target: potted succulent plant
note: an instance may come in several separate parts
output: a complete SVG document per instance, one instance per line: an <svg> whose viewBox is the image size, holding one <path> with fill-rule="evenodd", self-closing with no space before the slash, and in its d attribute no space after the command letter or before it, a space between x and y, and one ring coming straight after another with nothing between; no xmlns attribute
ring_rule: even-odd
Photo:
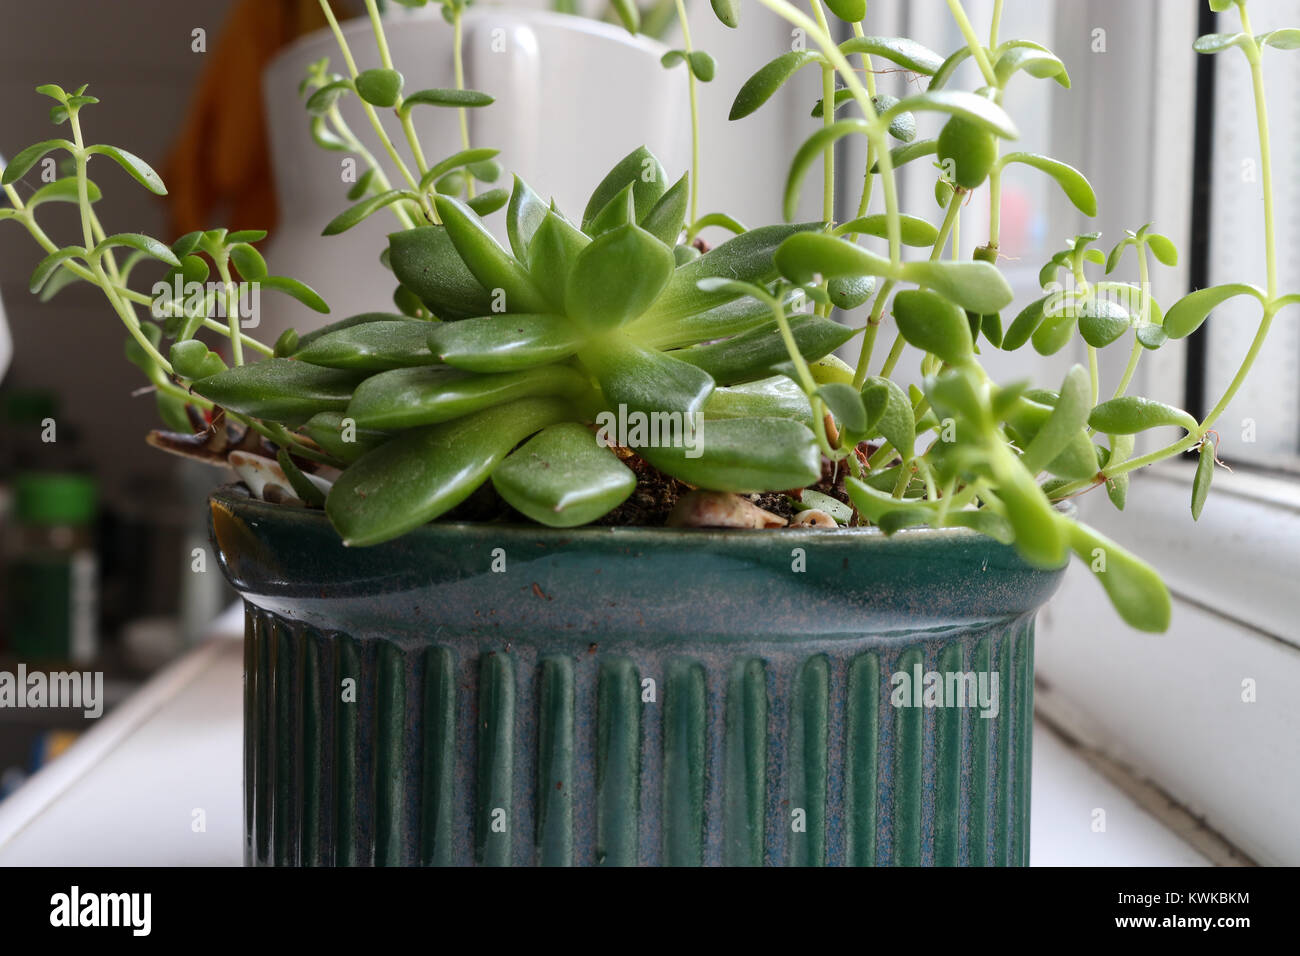
<svg viewBox="0 0 1300 956"><path fill-rule="evenodd" d="M100 287L130 332L129 351L151 379L170 431L151 435L153 444L235 467L243 482L212 496L212 534L227 575L246 599L246 859L257 864L453 863L1020 864L1027 862L1034 613L1051 595L1071 551L1088 563L1123 619L1145 631L1169 626L1170 598L1154 569L1074 519L1067 500L1102 486L1121 509L1133 470L1199 448L1192 513L1203 507L1216 460L1211 425L1248 373L1278 312L1300 300L1278 289L1271 156L1260 66L1263 50L1300 46L1300 31L1254 32L1243 0L1240 32L1201 38L1198 51L1244 50L1255 76L1268 233L1267 289L1236 285L1196 291L1164 311L1149 295L1149 261L1174 262L1173 243L1145 227L1103 255L1082 235L1043 268L1043 295L1010 318L1013 294L997 268L1000 179L1013 163L1050 174L1085 213L1097 202L1083 174L1056 159L1002 150L1017 130L999 102L1021 75L1069 82L1063 63L1041 45L998 37L1001 0L986 44L957 0L948 3L968 43L946 60L909 40L867 35L863 0L827 2L856 36L835 44L821 0L806 15L784 0L759 0L808 36L811 48L781 55L741 86L731 115L745 117L804 65L823 73L822 126L795 153L785 200L792 211L803 174L819 159L826 173L824 221L745 228L722 214L699 214L691 175L673 179L644 148L618 162L572 218L517 178L509 192L468 195L478 148L430 164L414 136L404 177L390 189L377 165L326 231L334 234L387 207L402 218L383 255L397 285L396 312L359 314L267 347L243 334L234 275L325 309L310 288L268 273L251 234L197 233L170 243L101 228L87 162L105 155L157 193L163 186L140 158L83 139L81 113L94 97L43 86L72 135L23 150L3 173L8 209L48 253L31 279L34 292L82 279ZM1231 387L1206 419L1127 393L1143 354L1194 330L1220 301L1239 294L1261 301L1260 331ZM312 74L312 99L357 95L369 112L470 102L469 91L408 91L391 65L351 75ZM1058 351L1079 336L1091 360L1052 390L989 380L979 349ZM869 143L859 217L833 223L834 142L852 134ZM933 155L944 214L939 226L900 210L895 169ZM970 262L944 256L964 203L987 182L992 232ZM53 198L77 203L82 240L60 247L39 227L33 209ZM23 199L14 185L44 154L70 152L76 173ZM877 59L924 77L926 90L894 102L873 89ZM1102 398L1097 352L1117 344L1132 351L1112 398ZM168 267L160 296L131 291L133 268L150 258ZM922 352L922 386L903 389L893 378L907 344ZM1175 443L1137 457L1134 436L1164 425L1184 430ZM976 93L949 88L956 66L971 57L984 82ZM713 70L688 41L665 65L684 61L695 83ZM946 123L936 140L916 141L914 116L936 111ZM1115 283L1092 273L1114 271L1131 248L1139 282ZM508 245L496 242L482 219L503 206ZM713 225L736 234L707 252L698 233ZM198 337L227 337L230 365ZM883 327L895 336L883 360L873 348ZM714 0L719 17L734 26L735 2ZM885 214L868 214L874 189L884 193ZM856 368L833 354L853 341Z"/></svg>

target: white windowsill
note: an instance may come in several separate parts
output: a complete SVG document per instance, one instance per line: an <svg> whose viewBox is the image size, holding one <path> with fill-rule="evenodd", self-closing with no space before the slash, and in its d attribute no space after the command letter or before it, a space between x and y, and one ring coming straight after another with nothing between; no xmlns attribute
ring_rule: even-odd
<svg viewBox="0 0 1300 956"><path fill-rule="evenodd" d="M1166 580L1174 599L1171 628L1164 636L1137 633L1120 622L1087 568L1074 561L1057 596L1040 617L1036 654L1036 676L1048 689L1038 701L1072 736L1154 783L1250 858L1267 866L1300 864L1300 726L1300 628L1296 619L1297 585L1300 581L1300 482L1283 477L1219 471L1200 522L1190 519L1192 467L1179 463L1155 467L1133 477L1126 514L1116 512L1102 493L1080 499L1081 519L1152 563Z"/></svg>

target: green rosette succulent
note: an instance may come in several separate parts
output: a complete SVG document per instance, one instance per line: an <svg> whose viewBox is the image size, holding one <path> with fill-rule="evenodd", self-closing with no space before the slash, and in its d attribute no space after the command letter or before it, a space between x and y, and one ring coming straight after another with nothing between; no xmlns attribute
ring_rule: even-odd
<svg viewBox="0 0 1300 956"><path fill-rule="evenodd" d="M808 363L824 358L856 334L852 329L817 314L792 313L798 290L778 280L775 252L790 235L821 230L820 224L777 225L748 231L705 253L675 242L684 232L689 187L685 176L671 185L654 155L642 147L621 160L597 186L577 225L517 178L506 209L506 247L463 200L440 194L433 199L440 223L392 233L386 257L411 314L372 313L351 317L300 338L288 354L197 380L193 391L231 411L301 429L348 466L329 493L325 510L347 543L364 546L392 539L449 511L489 479L508 504L542 524L566 528L598 519L627 499L637 481L612 446L626 444L657 469L699 488L750 493L800 488L820 480L821 462L808 396L785 374L790 358L782 321Z"/></svg>

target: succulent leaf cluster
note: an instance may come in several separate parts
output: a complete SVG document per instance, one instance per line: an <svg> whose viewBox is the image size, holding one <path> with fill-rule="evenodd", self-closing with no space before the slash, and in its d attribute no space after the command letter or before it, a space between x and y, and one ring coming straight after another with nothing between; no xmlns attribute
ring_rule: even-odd
<svg viewBox="0 0 1300 956"><path fill-rule="evenodd" d="M422 306L417 315L375 313L352 317L300 338L290 354L195 381L194 391L230 410L303 428L309 436L350 463L326 502L329 515L349 543L369 544L398 535L443 514L490 478L504 499L532 519L559 527L589 522L617 506L632 491L633 475L593 427L604 413L670 421L673 429L698 427L696 448L681 441L641 446L635 450L657 468L692 484L723 491L760 492L801 487L819 480L821 468L807 400L780 371L790 358L772 303L746 294L740 282L769 288L777 278L774 254L788 236L820 229L816 223L751 230L705 253L675 242L683 233L687 177L668 187L666 173L653 154L641 147L620 161L596 188L577 225L517 178L506 211L507 248L464 201L440 194L433 200L442 223L392 233L387 260L399 282ZM790 315L788 326L805 360L815 363L846 342L854 331L821 315ZM725 288L707 287L709 278L726 278ZM344 427L364 438L343 442Z"/></svg>

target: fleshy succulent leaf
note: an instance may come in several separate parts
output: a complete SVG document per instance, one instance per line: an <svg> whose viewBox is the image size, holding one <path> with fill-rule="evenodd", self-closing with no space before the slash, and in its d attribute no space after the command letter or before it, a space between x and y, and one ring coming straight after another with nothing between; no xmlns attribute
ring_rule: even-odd
<svg viewBox="0 0 1300 956"><path fill-rule="evenodd" d="M905 462L913 458L916 435L916 425L911 403L902 388L888 378L875 377L866 379L862 391L863 402L868 415L869 429L873 429L891 443Z"/></svg>
<svg viewBox="0 0 1300 956"><path fill-rule="evenodd" d="M927 47L911 39L896 37L864 36L853 38L840 44L840 51L845 54L867 54L884 58L909 71L931 77L943 64L943 58Z"/></svg>
<svg viewBox="0 0 1300 956"><path fill-rule="evenodd" d="M338 330L315 339L299 349L293 357L303 362L324 367L375 371L434 364L439 359L431 353L428 346L430 323L422 320L409 319L369 322Z"/></svg>
<svg viewBox="0 0 1300 956"><path fill-rule="evenodd" d="M1035 473L1048 467L1085 428L1092 407L1090 378L1088 373L1082 366L1074 365L1066 376L1057 401L1051 413L1025 450L1022 461L1028 471ZM1089 474L1096 471L1095 453Z"/></svg>
<svg viewBox="0 0 1300 956"><path fill-rule="evenodd" d="M938 240L938 229L928 221L912 216L902 214L899 218L901 240L904 245L928 248L933 246ZM833 229L833 235L839 236L850 235L869 235L881 238L888 237L888 217L883 214L876 214L847 221Z"/></svg>
<svg viewBox="0 0 1300 956"><path fill-rule="evenodd" d="M780 55L763 66L742 85L733 102L728 118L733 121L743 118L755 112L775 94L788 79L804 66L821 60L817 54L807 51L790 51Z"/></svg>
<svg viewBox="0 0 1300 956"><path fill-rule="evenodd" d="M1088 565L1104 588L1122 619L1131 626L1142 631L1159 633L1168 630L1172 614L1172 601L1168 590L1158 573L1149 565L1089 527L1070 521L1070 546L1083 562Z"/></svg>
<svg viewBox="0 0 1300 956"><path fill-rule="evenodd" d="M905 264L901 270L901 278L932 289L962 308L982 314L996 313L1010 305L1014 299L1014 292L1002 273L991 263L980 261L951 262L937 261L920 261Z"/></svg>
<svg viewBox="0 0 1300 956"><path fill-rule="evenodd" d="M1248 295L1263 301L1264 295L1257 287L1244 284L1226 284L1194 291L1173 305L1166 314L1163 326L1169 337L1176 339L1184 338L1197 330L1215 308L1232 298Z"/></svg>
<svg viewBox="0 0 1300 956"><path fill-rule="evenodd" d="M696 449L673 446L637 449L638 453L656 467L690 484L712 490L749 493L804 487L820 479L820 453L812 432L802 423L780 418L738 418L704 422Z"/></svg>
<svg viewBox="0 0 1300 956"><path fill-rule="evenodd" d="M647 414L662 413L692 415L699 411L714 386L713 379L703 370L667 354L642 348L629 341L606 343L595 355L580 354L599 382L607 407L625 406L628 410Z"/></svg>
<svg viewBox="0 0 1300 956"><path fill-rule="evenodd" d="M167 191L160 176L141 158L127 151L116 147L104 145L95 145L86 148L86 155L105 155L112 159L142 185L157 195L166 195Z"/></svg>
<svg viewBox="0 0 1300 956"><path fill-rule="evenodd" d="M551 527L572 527L589 523L621 504L636 489L636 475L584 425L564 421L545 428L504 460L492 473L493 485L506 502L532 520Z"/></svg>
<svg viewBox="0 0 1300 956"><path fill-rule="evenodd" d="M1053 54L1044 50L1027 47L1013 47L1001 54L994 67L1000 86L1005 86L1015 72L1022 70L1035 78L1044 79L1055 79L1062 87L1069 88L1071 83L1068 73L1063 62Z"/></svg>
<svg viewBox="0 0 1300 956"><path fill-rule="evenodd" d="M1052 177L1056 181L1073 204L1087 216L1095 217L1098 211L1097 200L1093 187L1079 170L1065 163L1041 155L1023 152L1007 154L1002 161L1003 165L1017 163L1027 165L1039 170Z"/></svg>
<svg viewBox="0 0 1300 956"><path fill-rule="evenodd" d="M567 318L556 315L504 314L425 325L430 351L451 367L484 373L515 371L566 359L577 351L581 338Z"/></svg>
<svg viewBox="0 0 1300 956"><path fill-rule="evenodd" d="M649 233L634 224L628 224L605 233L596 238L578 254L566 281L565 306L568 315L591 330L614 329L643 314L659 295L673 274L675 262L671 251Z"/></svg>
<svg viewBox="0 0 1300 956"><path fill-rule="evenodd" d="M514 186L507 208L506 223L508 239L515 258L522 262L526 262L529 248L536 232L549 213L549 206L520 178L515 175Z"/></svg>
<svg viewBox="0 0 1300 956"><path fill-rule="evenodd" d="M681 177L660 199L640 223L641 227L669 247L674 246L685 226L690 194L688 173Z"/></svg>
<svg viewBox="0 0 1300 956"><path fill-rule="evenodd" d="M580 253L590 244L591 240L556 213L549 210L533 235L528 251L528 269L536 286L556 311L564 312L566 299L566 286L569 275Z"/></svg>
<svg viewBox="0 0 1300 956"><path fill-rule="evenodd" d="M547 304L532 282L525 268L498 243L476 214L463 203L452 197L440 195L434 198L437 209L453 245L460 258L484 289L492 290L494 295L503 298L508 311L529 312L545 312Z"/></svg>
<svg viewBox="0 0 1300 956"><path fill-rule="evenodd" d="M520 399L534 397L575 397L590 389L587 379L573 368L565 365L552 364L517 371L489 374L478 374L442 365L394 369L371 376L357 386L346 411L359 427L382 431L394 431L451 421L484 409Z"/></svg>
<svg viewBox="0 0 1300 956"><path fill-rule="evenodd" d="M254 364L234 367L193 383L192 388L198 394L229 410L261 419L292 424L304 422L320 411L344 411L363 373L323 368L285 358L270 358Z"/></svg>
<svg viewBox="0 0 1300 956"><path fill-rule="evenodd" d="M696 259L676 269L666 287L646 317L662 322L685 318L733 301L739 297L738 293L723 291L706 292L698 288L698 281L710 277L722 277L748 282L765 283L777 278L777 269L773 260L776 251L787 238L795 234L821 228L817 223L759 227L729 240Z"/></svg>
<svg viewBox="0 0 1300 956"><path fill-rule="evenodd" d="M767 324L723 341L700 345L669 353L673 357L702 369L720 385L732 385L768 377L775 365L788 359L789 354L783 337L774 320ZM815 361L834 351L856 334L854 330L831 320L815 316L794 316L789 319L790 329L802 355L809 361Z"/></svg>
<svg viewBox="0 0 1300 956"><path fill-rule="evenodd" d="M522 399L438 425L410 430L365 454L343 472L328 494L325 512L348 546L366 546L393 539L435 518L459 504L486 480L495 466L518 444L536 431L566 419L570 413L566 403L553 399Z"/></svg>
<svg viewBox="0 0 1300 956"><path fill-rule="evenodd" d="M428 105L438 107L461 108L474 108L488 106L494 102L494 98L488 94L477 90L459 89L426 89L411 94L405 97L399 112L405 115L416 105Z"/></svg>
<svg viewBox="0 0 1300 956"><path fill-rule="evenodd" d="M633 184L636 221L640 222L650 211L667 190L666 174L658 159L646 147L640 147L618 162L596 188L591 197L583 214L582 228L585 233L592 219L619 193L629 184Z"/></svg>
<svg viewBox="0 0 1300 956"><path fill-rule="evenodd" d="M304 283L290 277L269 275L265 275L257 280L261 288L278 291L291 297L315 311L322 314L328 314L330 310L329 306L321 296Z"/></svg>
<svg viewBox="0 0 1300 956"><path fill-rule="evenodd" d="M1198 429L1197 421L1189 414L1166 404L1135 396L1124 396L1104 402L1092 410L1088 424L1099 432L1114 435L1134 434L1153 428L1167 426L1182 428L1190 433Z"/></svg>

